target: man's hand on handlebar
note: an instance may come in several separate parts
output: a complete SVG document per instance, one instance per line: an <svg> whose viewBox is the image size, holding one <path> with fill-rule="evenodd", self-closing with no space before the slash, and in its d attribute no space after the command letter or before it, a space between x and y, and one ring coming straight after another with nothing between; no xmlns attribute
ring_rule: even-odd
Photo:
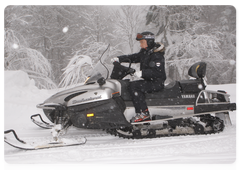
<svg viewBox="0 0 240 170"><path fill-rule="evenodd" d="M135 76L139 78L143 77L142 76L142 71L137 71L134 73L134 77Z"/></svg>
<svg viewBox="0 0 240 170"><path fill-rule="evenodd" d="M132 68L128 68L130 69L128 71L131 76L133 76L135 74L136 70Z"/></svg>
<svg viewBox="0 0 240 170"><path fill-rule="evenodd" d="M117 62L119 62L119 58L117 57L115 57L111 59L111 61L112 63Z"/></svg>

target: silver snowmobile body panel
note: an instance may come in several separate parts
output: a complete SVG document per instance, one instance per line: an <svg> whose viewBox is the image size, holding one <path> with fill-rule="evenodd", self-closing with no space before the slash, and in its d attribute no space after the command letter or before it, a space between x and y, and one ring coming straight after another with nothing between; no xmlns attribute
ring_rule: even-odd
<svg viewBox="0 0 240 170"><path fill-rule="evenodd" d="M112 98L112 94L118 91L121 95L121 85L118 80L114 80L110 79L112 80L107 80L105 84L101 86L97 83L86 85L81 85L70 89L64 90L55 94L46 100L41 104L37 105L38 108L45 109L55 109L56 106L64 105L68 107L70 106L74 106L93 102L106 100Z"/></svg>

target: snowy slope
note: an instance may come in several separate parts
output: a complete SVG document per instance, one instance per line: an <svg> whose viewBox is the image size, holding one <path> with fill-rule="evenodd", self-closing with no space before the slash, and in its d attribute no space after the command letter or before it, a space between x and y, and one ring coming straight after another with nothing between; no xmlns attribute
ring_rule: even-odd
<svg viewBox="0 0 240 170"><path fill-rule="evenodd" d="M221 134L192 136L184 136L161 138L152 139L130 140L120 138L112 136L100 130L87 130L74 128L70 128L66 137L85 136L88 140L87 144L78 146L40 150L36 151L25 151L14 148L4 143L4 156L7 163L82 163L132 163L136 164L141 163L165 163L170 164L181 163L218 164L233 163L236 158L236 112L231 112L230 114L233 126L226 128ZM48 97L57 92L56 90L52 91L40 90L35 87L34 81L29 79L26 73L19 71L5 71L4 107L4 130L15 129L21 138L26 141L39 140L43 140L50 136L50 131L38 127L30 121L30 115L38 113L42 113L42 111L36 108L36 104L42 103ZM226 90L231 96L231 101L236 102L236 84L229 84L227 85L219 85L209 86L208 89L215 90Z"/></svg>

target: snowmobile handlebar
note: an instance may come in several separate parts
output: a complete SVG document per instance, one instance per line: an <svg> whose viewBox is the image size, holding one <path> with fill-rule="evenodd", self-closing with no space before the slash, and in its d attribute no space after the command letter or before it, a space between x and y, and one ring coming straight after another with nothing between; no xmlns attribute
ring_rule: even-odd
<svg viewBox="0 0 240 170"><path fill-rule="evenodd" d="M130 74L131 75L133 75L134 74L136 70L132 68L131 67L131 61L132 60L128 59L129 63L129 66L127 67L122 65L118 62L113 62L114 67L112 71L112 73L110 77L112 78L110 79L117 79L121 80L122 79L126 76Z"/></svg>

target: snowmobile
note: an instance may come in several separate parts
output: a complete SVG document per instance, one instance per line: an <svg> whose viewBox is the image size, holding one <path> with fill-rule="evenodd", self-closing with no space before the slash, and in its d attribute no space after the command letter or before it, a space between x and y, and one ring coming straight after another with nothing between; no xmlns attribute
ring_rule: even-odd
<svg viewBox="0 0 240 170"><path fill-rule="evenodd" d="M57 142L61 135L63 135L70 126L89 129L102 129L111 134L117 136L130 139L155 138L158 137L182 135L193 135L217 133L223 131L226 125L231 125L231 121L229 115L230 111L236 110L236 103L230 103L230 95L222 90L214 91L206 90L207 85L204 78L206 74L206 62L197 62L189 68L188 75L192 78L188 80L174 81L166 85L162 91L146 94L146 100L151 116L151 121L132 123L129 121L135 114L135 110L130 96L128 90L130 79L123 79L128 75L134 75L135 69L131 68L131 61L127 67L115 61L112 72L109 79L109 70L104 62L108 55L105 55L105 50L99 61L84 84L60 92L55 94L36 107L43 109L43 111L51 123L44 121L39 113L31 116L31 120L37 125L43 128L50 129L54 140ZM84 141L77 141L70 143L62 143L55 145L48 144L46 148L58 146L68 146L87 143L85 139ZM5 139L5 142L15 147L26 149L23 143L20 146ZM13 132L17 140L21 142L13 129L4 133ZM29 148L35 149L40 147L35 146ZM44 146L39 148L45 148Z"/></svg>

